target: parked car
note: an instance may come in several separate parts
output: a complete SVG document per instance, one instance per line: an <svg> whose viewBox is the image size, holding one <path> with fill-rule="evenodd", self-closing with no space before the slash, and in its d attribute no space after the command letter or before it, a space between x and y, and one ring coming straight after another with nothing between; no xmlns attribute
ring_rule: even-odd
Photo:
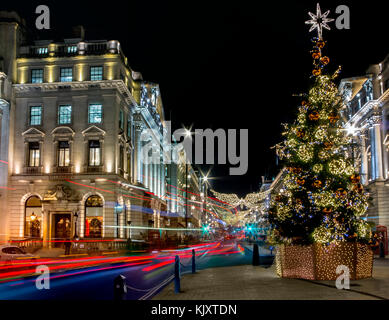
<svg viewBox="0 0 389 320"><path fill-rule="evenodd" d="M0 261L3 261L10 262L14 260L22 260L26 259L28 261L33 260L31 259L37 258L34 255L26 252L22 249L16 246L12 245L2 245L4 246L0 246Z"/></svg>

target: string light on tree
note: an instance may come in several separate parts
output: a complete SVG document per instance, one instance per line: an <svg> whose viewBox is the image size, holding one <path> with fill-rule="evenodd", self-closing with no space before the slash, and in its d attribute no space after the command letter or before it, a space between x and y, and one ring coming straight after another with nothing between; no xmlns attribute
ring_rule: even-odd
<svg viewBox="0 0 389 320"><path fill-rule="evenodd" d="M269 220L273 227L273 231L270 237L276 242L298 244L305 244L320 243L328 245L337 243L357 240L361 242L368 242L370 235L369 227L365 221L358 218L366 212L367 206L367 195L364 191L359 181L359 175L352 160L345 152L351 145L351 140L342 127L340 121L340 112L344 105L343 99L334 81L339 74L340 68L330 76L323 71L330 61L328 57L321 55L325 44L322 35L322 28L330 30L328 25L333 19L328 18L329 11L322 13L318 3L316 15L309 12L311 19L305 23L312 25L310 31L317 30L317 37L313 39L313 48L311 52L313 61L313 84L298 109L297 122L284 126L284 141L276 145L277 153L287 168L287 173L283 181L283 191L276 194L272 199L268 210ZM347 134L355 134L354 128L350 127Z"/></svg>

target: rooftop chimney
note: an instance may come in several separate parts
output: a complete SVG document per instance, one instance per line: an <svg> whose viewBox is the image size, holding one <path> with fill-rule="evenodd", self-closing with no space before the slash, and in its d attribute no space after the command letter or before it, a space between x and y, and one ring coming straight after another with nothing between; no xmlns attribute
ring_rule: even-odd
<svg viewBox="0 0 389 320"><path fill-rule="evenodd" d="M80 26L76 26L72 28L73 37L76 38L80 38L81 40L85 40L85 28L83 26L79 25Z"/></svg>

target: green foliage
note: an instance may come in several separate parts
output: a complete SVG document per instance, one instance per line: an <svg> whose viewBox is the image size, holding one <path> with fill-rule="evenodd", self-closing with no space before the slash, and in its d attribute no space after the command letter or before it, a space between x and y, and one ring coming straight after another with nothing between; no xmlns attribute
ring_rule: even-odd
<svg viewBox="0 0 389 320"><path fill-rule="evenodd" d="M340 111L343 105L342 99L334 82L334 76L318 75L309 92L307 101L303 101L298 111L297 120L291 125L286 125L283 133L285 140L276 146L279 157L284 160L287 172L280 192L272 196L272 200L268 213L273 229L271 237L272 241L307 244L317 242L328 244L341 241L368 241L371 235L370 226L360 218L366 211L368 206L368 198L362 187L359 174L354 167L351 149L351 140L342 128L340 121Z"/></svg>

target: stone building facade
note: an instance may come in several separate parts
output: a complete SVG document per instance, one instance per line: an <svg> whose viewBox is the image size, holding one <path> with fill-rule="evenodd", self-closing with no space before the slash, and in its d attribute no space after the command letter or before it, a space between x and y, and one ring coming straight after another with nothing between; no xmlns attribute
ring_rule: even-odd
<svg viewBox="0 0 389 320"><path fill-rule="evenodd" d="M364 76L342 79L340 86L340 90L346 98L346 102L343 112L344 127L353 138L355 145L352 151L356 164L360 169L362 182L366 187L370 194L372 199L372 204L369 208L366 216L368 221L373 221L377 225L389 226L389 169L388 165L389 155L389 55L382 62L370 66Z"/></svg>
<svg viewBox="0 0 389 320"><path fill-rule="evenodd" d="M141 74L131 69L118 41L87 41L81 36L59 42L49 41L26 41L24 22L14 13L0 12L0 161L0 209L1 238L6 240L36 238L42 239L45 245L52 246L62 239L73 237L100 239L148 239L148 228L162 228L169 215L166 200L166 166L162 160L169 151L162 137L166 134L163 106L158 84L144 81ZM159 153L160 163L147 164L142 161L142 147L149 142Z"/></svg>

